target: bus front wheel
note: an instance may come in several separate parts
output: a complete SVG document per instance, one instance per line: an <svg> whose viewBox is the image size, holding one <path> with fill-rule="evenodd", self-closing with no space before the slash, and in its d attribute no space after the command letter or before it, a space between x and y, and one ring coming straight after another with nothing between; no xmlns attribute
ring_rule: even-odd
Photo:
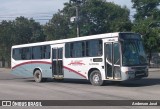
<svg viewBox="0 0 160 109"><path fill-rule="evenodd" d="M42 78L42 74L40 70L36 70L34 73L34 78L35 82L39 83L45 81L46 79L47 78Z"/></svg>
<svg viewBox="0 0 160 109"><path fill-rule="evenodd" d="M96 70L95 70L93 71L92 71L89 78L92 85L97 86L102 86L104 84L104 80L103 82L100 71Z"/></svg>

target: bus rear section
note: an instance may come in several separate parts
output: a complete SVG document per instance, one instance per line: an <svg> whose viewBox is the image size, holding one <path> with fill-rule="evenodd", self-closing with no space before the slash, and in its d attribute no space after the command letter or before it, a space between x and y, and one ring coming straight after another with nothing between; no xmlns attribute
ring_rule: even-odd
<svg viewBox="0 0 160 109"><path fill-rule="evenodd" d="M52 77L52 73L51 67L52 63L51 62L51 58L50 49L51 49L50 45L46 44L42 44L40 45L37 43L33 43L35 44L28 44L12 46L11 57L11 72L12 74L25 77L42 76L42 79ZM34 72L41 72L41 75L36 73ZM38 80L37 78L36 80Z"/></svg>

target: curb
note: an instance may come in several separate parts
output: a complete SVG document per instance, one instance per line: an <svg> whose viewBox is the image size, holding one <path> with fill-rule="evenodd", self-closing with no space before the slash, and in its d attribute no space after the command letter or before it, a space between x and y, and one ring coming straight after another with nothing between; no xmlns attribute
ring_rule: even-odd
<svg viewBox="0 0 160 109"><path fill-rule="evenodd" d="M159 71L160 73L160 68L155 68L157 69L153 68L154 69L150 68L149 71Z"/></svg>

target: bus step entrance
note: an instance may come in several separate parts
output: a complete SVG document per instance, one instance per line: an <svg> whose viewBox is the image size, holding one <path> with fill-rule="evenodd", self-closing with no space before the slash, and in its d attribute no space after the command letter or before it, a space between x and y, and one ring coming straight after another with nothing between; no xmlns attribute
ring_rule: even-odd
<svg viewBox="0 0 160 109"><path fill-rule="evenodd" d="M63 75L54 75L54 78L57 79L63 79Z"/></svg>

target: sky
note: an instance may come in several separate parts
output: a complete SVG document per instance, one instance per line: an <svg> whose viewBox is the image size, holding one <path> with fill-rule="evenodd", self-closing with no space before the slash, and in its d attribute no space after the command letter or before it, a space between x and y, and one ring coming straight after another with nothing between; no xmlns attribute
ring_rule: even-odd
<svg viewBox="0 0 160 109"><path fill-rule="evenodd" d="M29 18L33 18L34 19L42 24L44 24L50 20L48 19L51 19L54 13L56 13L60 8L60 10L63 9L64 5L62 5L66 2L69 2L69 0L0 0L0 23L3 20L13 20L17 17L22 16ZM131 15L133 15L132 9L131 8L132 6L131 0L108 0L106 1L113 2L119 5L124 6L126 5L131 11Z"/></svg>

